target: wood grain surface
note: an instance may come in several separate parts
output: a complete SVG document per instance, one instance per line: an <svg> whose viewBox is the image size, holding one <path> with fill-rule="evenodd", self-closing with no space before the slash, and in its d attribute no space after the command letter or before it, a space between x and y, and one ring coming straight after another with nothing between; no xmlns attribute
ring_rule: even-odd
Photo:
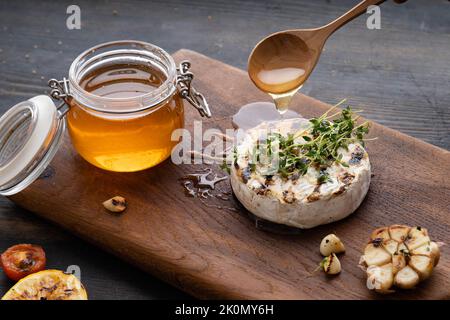
<svg viewBox="0 0 450 320"><path fill-rule="evenodd" d="M96 169L78 156L67 139L51 165L51 174L37 181L23 192L12 197L13 201L150 273L199 298L294 299L364 299L387 298L424 299L450 299L450 262L448 247L443 247L441 261L431 278L412 291L401 291L389 296L381 296L366 290L365 275L357 266L361 251L372 229L380 226L398 223L427 227L433 239L450 243L450 185L448 179L450 172L450 153L446 151L377 124L373 124L371 134L379 138L368 146L374 174L370 190L361 207L350 217L340 222L305 231L295 235L281 235L259 230L234 198L227 201L216 199L206 205L194 198L185 197L179 179L203 167L198 165L175 165L168 161L150 170L138 173L115 174ZM240 106L249 102L266 99L264 95L251 85L243 71L188 50L181 50L175 56L177 60L188 59L192 62L196 87L208 97L214 117L203 122L204 128L231 128L231 117ZM318 249L321 237L335 231L345 243L347 251L341 260L343 271L339 276L330 278L320 273L312 273L321 259ZM330 106L303 95L296 95L292 107L307 117L322 113ZM104 200L118 194L127 198L130 206L123 215L112 215L104 210L101 204ZM187 125L200 118L193 108L186 106ZM210 204L239 210L217 209ZM229 191L228 181L219 187Z"/></svg>
<svg viewBox="0 0 450 320"><path fill-rule="evenodd" d="M81 30L66 29L66 8L74 2L66 0L22 0L18 1L0 1L0 115L19 101L46 92L48 78L66 76L71 62L83 50L100 42L124 39L136 39L157 44L171 53L181 48L189 48L244 70L247 66L247 57L258 40L270 33L284 29L316 27L330 21L356 4L359 0L188 0L156 0L148 1L126 0L76 0L81 9ZM381 30L368 30L366 26L367 15L362 16L344 27L328 40L318 65L301 91L306 94L331 104L345 97L352 103L362 108L367 118L445 149L450 149L450 63L450 2L446 0L411 0L400 6L389 0L381 6ZM0 197L0 251L19 242L39 243L47 250L49 267L63 269L72 264L81 267L83 283L87 285L92 299L135 299L188 298L182 292L100 250L26 210L20 208L6 198ZM5 293L13 283L0 275L0 294Z"/></svg>

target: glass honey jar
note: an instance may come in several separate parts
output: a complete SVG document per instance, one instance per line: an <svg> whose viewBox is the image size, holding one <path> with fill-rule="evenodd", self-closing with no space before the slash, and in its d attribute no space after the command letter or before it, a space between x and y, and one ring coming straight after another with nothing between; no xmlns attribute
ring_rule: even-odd
<svg viewBox="0 0 450 320"><path fill-rule="evenodd" d="M172 132L184 126L184 99L196 108L202 116L210 117L211 113L204 97L191 86L193 75L189 70L191 63L184 61L177 67L172 57L162 49L154 45L138 41L116 41L98 45L85 51L74 60L69 69L68 77L60 81L53 79L48 82L51 89L50 97L61 101L57 107L49 96L38 96L14 106L0 118L0 194L9 195L20 191L35 180L50 162L57 150L66 127L72 143L82 158L101 169L117 172L132 172L147 169L160 163L169 157L176 142L171 140Z"/></svg>

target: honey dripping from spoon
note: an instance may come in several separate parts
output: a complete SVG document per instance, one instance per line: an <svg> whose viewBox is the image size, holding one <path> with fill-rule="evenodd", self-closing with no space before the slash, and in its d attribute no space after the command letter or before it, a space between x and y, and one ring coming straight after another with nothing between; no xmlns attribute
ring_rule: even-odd
<svg viewBox="0 0 450 320"><path fill-rule="evenodd" d="M256 47L252 53L249 62L248 71L251 79L257 87L271 96L280 115L285 114L294 95L303 85L307 78L307 70L311 69L312 58L313 54L308 46L297 36L286 33L267 39Z"/></svg>
<svg viewBox="0 0 450 320"><path fill-rule="evenodd" d="M338 29L357 17L365 13L368 8L373 5L379 5L387 0L363 0L344 14L338 18L326 25L318 28L310 29L294 29L278 32L268 36L259 42L250 54L248 64L248 73L250 78L257 87L264 92L268 93L273 99L277 109L282 116L285 113L294 94L300 89L311 73L318 61L324 45L327 39ZM406 0L394 0L398 3L402 3Z"/></svg>

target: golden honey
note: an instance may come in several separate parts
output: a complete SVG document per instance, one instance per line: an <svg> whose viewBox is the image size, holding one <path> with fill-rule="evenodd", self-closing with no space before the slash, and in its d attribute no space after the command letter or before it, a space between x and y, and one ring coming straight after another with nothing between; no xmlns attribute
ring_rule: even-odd
<svg viewBox="0 0 450 320"><path fill-rule="evenodd" d="M259 89L267 93L272 97L277 108L280 113L286 112L293 95L301 88L307 77L306 70L311 69L311 58L312 54L306 44L296 36L289 34L282 34L272 38L256 47L253 53L252 59L249 62L248 71L251 79Z"/></svg>
<svg viewBox="0 0 450 320"><path fill-rule="evenodd" d="M67 115L67 123L72 143L83 158L92 164L103 169L119 172L130 172L142 170L155 166L169 157L176 142L171 141L172 132L176 129L183 127L184 116L182 99L177 92L156 106L152 107L144 112L132 113L123 113L117 112L117 101L124 101L124 111L127 99L138 98L157 89L166 79L163 73L149 65L135 64L113 64L93 71L83 76L79 83L84 90L96 96L114 99L116 112L112 113L95 111L83 105L74 99L70 102L70 109Z"/></svg>

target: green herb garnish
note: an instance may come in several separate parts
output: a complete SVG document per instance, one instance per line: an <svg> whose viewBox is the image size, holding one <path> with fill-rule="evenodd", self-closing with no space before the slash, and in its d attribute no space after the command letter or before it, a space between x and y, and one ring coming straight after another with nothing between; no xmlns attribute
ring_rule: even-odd
<svg viewBox="0 0 450 320"><path fill-rule="evenodd" d="M348 168L348 164L342 161L342 155L337 152L341 148L348 149L349 144L357 142L364 146L364 136L369 132L369 123L367 122L357 125L358 116L355 116L355 112L349 107L345 108L340 112L330 115L330 111L334 109L345 101L345 99L333 107L320 117L310 119L311 128L307 130L302 130L294 134L281 135L280 133L269 133L265 141L260 141L250 156L250 163L254 165L259 162L262 153L272 158L277 157L278 172L281 176L286 178L296 173L302 175L306 174L309 167L315 167L321 170L318 181L319 184L327 182L330 179L323 169L325 169L336 162ZM302 141L297 140L301 137Z"/></svg>
<svg viewBox="0 0 450 320"><path fill-rule="evenodd" d="M224 171L226 171L229 175L231 172L231 170L229 165L228 164L227 157L224 157L221 166L220 164L220 168ZM232 161L233 165L237 165L238 156L237 152L237 148L238 147L234 146L232 151L232 155L233 159Z"/></svg>
<svg viewBox="0 0 450 320"><path fill-rule="evenodd" d="M224 158L222 164L220 166L221 169L225 171L229 174L231 173L231 170L229 166L228 165L226 158Z"/></svg>
<svg viewBox="0 0 450 320"><path fill-rule="evenodd" d="M329 174L324 171L321 171L317 180L318 184L322 184L330 181L330 179Z"/></svg>

